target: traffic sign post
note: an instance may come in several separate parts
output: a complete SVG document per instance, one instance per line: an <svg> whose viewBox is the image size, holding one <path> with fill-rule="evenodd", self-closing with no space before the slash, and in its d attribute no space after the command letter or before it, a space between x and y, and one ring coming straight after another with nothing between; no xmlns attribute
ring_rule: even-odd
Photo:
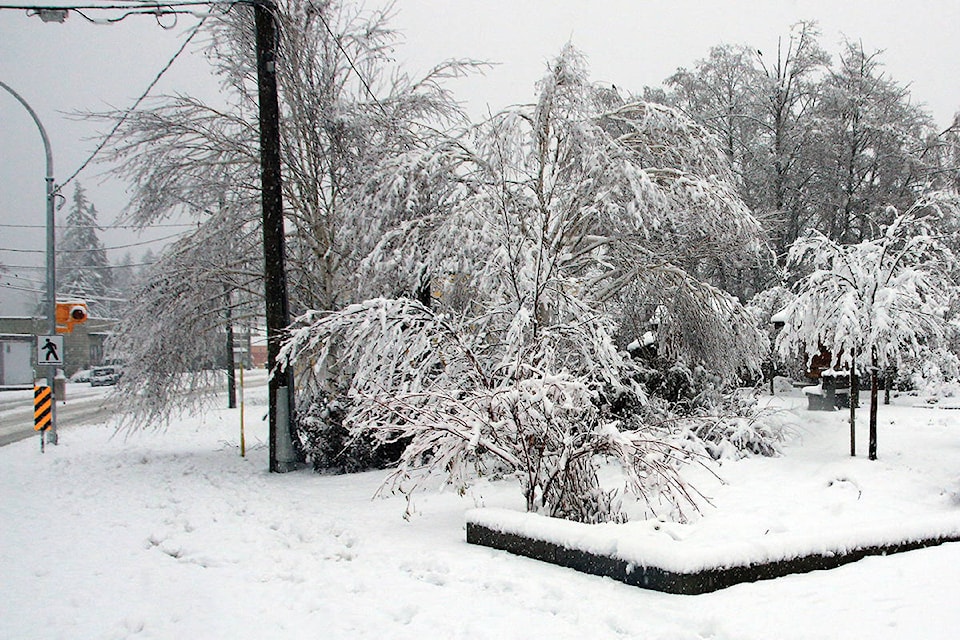
<svg viewBox="0 0 960 640"><path fill-rule="evenodd" d="M52 390L49 386L34 385L34 414L35 430L40 432L41 440L41 451L44 451L44 432L50 428L52 423L53 403Z"/></svg>
<svg viewBox="0 0 960 640"><path fill-rule="evenodd" d="M54 376L48 376L47 384L42 386L34 385L34 408L35 430L40 432L41 440L41 451L44 451L45 438L49 436L51 443L56 444L55 431L55 403L53 397L53 388L52 383L56 381ZM49 335L45 336L37 336L36 353L38 366L48 367L51 371L63 366L64 360L64 340L62 335Z"/></svg>

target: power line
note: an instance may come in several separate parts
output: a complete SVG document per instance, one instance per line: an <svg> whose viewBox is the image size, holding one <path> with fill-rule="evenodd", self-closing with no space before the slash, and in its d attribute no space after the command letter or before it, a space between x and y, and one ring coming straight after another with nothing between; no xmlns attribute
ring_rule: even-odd
<svg viewBox="0 0 960 640"><path fill-rule="evenodd" d="M226 12L238 4L253 4L255 0L193 0L189 1L157 3L137 2L122 2L109 5L80 4L68 5L14 5L6 4L0 5L0 10L25 10L28 16L38 15L44 22L63 22L69 12L74 12L86 20L95 24L108 25L119 22L132 15L151 15L159 19L165 16L190 15L201 19L210 14L191 10L196 7L226 7ZM89 17L83 11L125 11L119 16L99 19ZM162 28L171 28L175 25L168 26L161 24Z"/></svg>
<svg viewBox="0 0 960 640"><path fill-rule="evenodd" d="M147 245L172 239L183 235L187 232L182 232L155 239L120 245L109 246L96 249L79 249L75 250L65 249L57 249L56 254L81 253L87 253L101 250L106 251L129 248ZM0 247L0 251L19 253L45 254L46 250L32 249L21 249Z"/></svg>
<svg viewBox="0 0 960 640"><path fill-rule="evenodd" d="M139 9L144 14L153 14L158 10L162 11L171 8L177 8L201 6L226 6L231 7L237 4L251 4L250 0L183 0L171 2L158 3L138 2L119 2L112 4L85 4L63 5L16 5L4 4L0 5L0 9L8 9L34 11L49 10L53 11L62 10L68 11L85 10L116 10Z"/></svg>
<svg viewBox="0 0 960 640"><path fill-rule="evenodd" d="M58 292L58 296L69 296L82 297L94 302L128 302L129 298L120 298L96 295L91 295L87 293L66 290ZM21 287L7 283L0 282L0 288L42 295L46 294L45 289L34 289L25 287Z"/></svg>
<svg viewBox="0 0 960 640"><path fill-rule="evenodd" d="M356 67L351 57L342 45L341 40L332 30L325 18L321 9L316 8L311 1L311 6L318 11L316 14L330 36L332 38L363 86L370 97L374 101L385 116L389 118L390 114L386 110L372 90L368 82Z"/></svg>
<svg viewBox="0 0 960 640"><path fill-rule="evenodd" d="M178 49L149 84L133 104L117 121L111 130L100 142L90 155L72 175L56 188L58 192L78 176L95 158L112 138L126 120L130 113L137 109L140 104L182 53L197 34L208 16L204 15Z"/></svg>
<svg viewBox="0 0 960 640"><path fill-rule="evenodd" d="M70 228L85 229L95 229L103 231L125 229L142 230L156 228L193 228L197 227L197 223L184 223L180 224L174 223L156 223L158 224L140 225L64 225ZM46 224L10 224L0 223L0 228L46 229Z"/></svg>
<svg viewBox="0 0 960 640"><path fill-rule="evenodd" d="M26 287L21 287L7 283L0 283L0 288L8 289L9 290L25 292L37 294L46 294L45 290L28 288Z"/></svg>
<svg viewBox="0 0 960 640"><path fill-rule="evenodd" d="M45 280L35 278L31 278L18 274L2 274L0 278L7 280L9 285L9 279L12 279L34 284L39 285L45 285Z"/></svg>
<svg viewBox="0 0 960 640"><path fill-rule="evenodd" d="M140 262L142 263L119 264L113 264L96 267L95 268L99 270L112 269L137 268L142 267L149 267L154 266L157 262ZM13 269L22 269L45 270L47 266L41 265L32 265L14 264L0 263L0 268ZM0 270L0 277L3 277L3 272Z"/></svg>

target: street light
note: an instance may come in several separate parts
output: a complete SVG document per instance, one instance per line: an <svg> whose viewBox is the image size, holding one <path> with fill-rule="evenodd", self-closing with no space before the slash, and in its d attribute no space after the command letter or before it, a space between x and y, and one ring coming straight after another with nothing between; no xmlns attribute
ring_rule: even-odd
<svg viewBox="0 0 960 640"><path fill-rule="evenodd" d="M39 118L33 109L22 96L4 82L0 81L0 86L8 92L19 102L23 105L39 129L45 150L46 162L46 278L48 335L56 335L56 293L55 240L55 222L54 207L55 189L53 173L53 159L51 147L47 133ZM56 397L51 408L51 420L46 439L50 444L57 444L58 438L56 428ZM47 383L50 389L54 389L54 380L56 372L56 365L47 367Z"/></svg>

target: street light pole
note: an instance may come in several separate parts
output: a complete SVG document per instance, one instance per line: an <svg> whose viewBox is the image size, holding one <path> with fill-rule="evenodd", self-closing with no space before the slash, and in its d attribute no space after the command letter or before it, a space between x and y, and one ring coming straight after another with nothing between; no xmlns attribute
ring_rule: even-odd
<svg viewBox="0 0 960 640"><path fill-rule="evenodd" d="M55 189L52 151L47 133L37 114L24 98L8 85L0 80L0 86L12 95L27 110L40 132L44 147L46 159L46 280L48 335L56 335L56 272L55 249L55 218L54 207ZM51 404L51 417L50 426L47 432L47 442L57 445L58 439L56 427L56 397ZM54 380L56 373L56 366L47 366L47 383L50 389L54 390Z"/></svg>

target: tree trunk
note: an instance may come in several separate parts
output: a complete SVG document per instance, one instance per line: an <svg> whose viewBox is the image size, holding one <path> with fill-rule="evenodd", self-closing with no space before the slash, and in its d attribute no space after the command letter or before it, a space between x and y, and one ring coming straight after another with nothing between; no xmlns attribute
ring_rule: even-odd
<svg viewBox="0 0 960 640"><path fill-rule="evenodd" d="M851 457L856 457L856 409L858 402L858 394L856 391L859 385L858 377L856 373L856 353L854 350L850 371L849 415L850 435L850 453Z"/></svg>
<svg viewBox="0 0 960 640"><path fill-rule="evenodd" d="M228 408L237 408L237 402L236 371L235 352L235 338L233 329L232 312L230 305L231 301L230 293L225 285L226 319L226 367L228 394Z"/></svg>
<svg viewBox="0 0 960 640"><path fill-rule="evenodd" d="M415 295L416 299L428 309L432 307L432 292L431 279L430 275L425 268L424 268L420 275Z"/></svg>
<svg viewBox="0 0 960 640"><path fill-rule="evenodd" d="M890 402L890 390L892 381L892 377L893 373L891 368L888 367L884 373L884 404L889 406Z"/></svg>
<svg viewBox="0 0 960 640"><path fill-rule="evenodd" d="M878 398L878 379L876 361L876 357L874 356L871 363L871 399L869 426L869 460L877 460L877 420Z"/></svg>

